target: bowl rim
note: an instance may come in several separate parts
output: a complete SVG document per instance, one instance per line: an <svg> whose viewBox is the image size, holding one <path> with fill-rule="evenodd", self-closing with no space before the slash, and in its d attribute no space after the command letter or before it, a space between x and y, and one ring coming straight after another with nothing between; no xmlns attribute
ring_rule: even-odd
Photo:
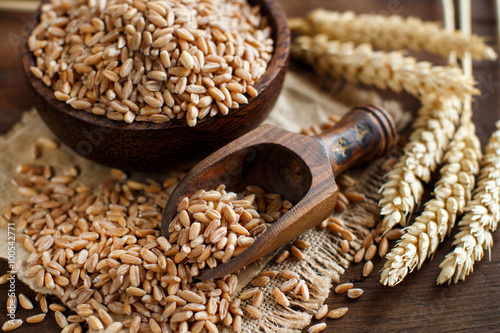
<svg viewBox="0 0 500 333"><path fill-rule="evenodd" d="M35 65L34 56L27 46L28 38L38 23L42 5L49 0L42 0L41 5L33 15L34 23L27 32L25 42L21 43L21 58L23 70L35 93L39 95L44 101L55 109L81 121L97 126L104 127L112 130L115 129L136 131L149 130L163 130L173 128L190 128L184 119L173 119L165 123L141 122L134 122L130 124L123 121L114 120L87 112L83 110L78 110L63 102L56 99L52 88L46 85L31 72L30 68ZM291 35L285 12L277 0L247 0L253 5L260 5L262 14L269 19L267 24L271 25L274 44L273 55L264 75L259 79L254 87L260 93L255 97L249 98L249 103L241 106L237 109L232 109L228 115L217 115L199 120L194 128L201 129L211 129L214 122L227 117L244 117L250 110L251 102L272 84L282 71L286 69L290 51Z"/></svg>

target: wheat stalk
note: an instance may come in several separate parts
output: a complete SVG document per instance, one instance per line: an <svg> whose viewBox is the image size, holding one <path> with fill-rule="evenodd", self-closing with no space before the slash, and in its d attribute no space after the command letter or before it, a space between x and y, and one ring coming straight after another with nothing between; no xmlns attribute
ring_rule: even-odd
<svg viewBox="0 0 500 333"><path fill-rule="evenodd" d="M359 44L366 43L385 49L393 49L400 50L408 48L417 51L423 51L447 57L452 51L461 56L468 51L475 60L495 60L497 56L496 52L490 47L486 45L480 37L475 35L469 36L458 31L447 31L438 24L433 22L427 22L415 17L404 18L396 15L386 16L382 15L366 14L357 15L352 12L340 12L317 9L309 12L305 19L290 19L290 27L299 33L308 35L326 34L329 38L344 42L349 41Z"/></svg>
<svg viewBox="0 0 500 333"><path fill-rule="evenodd" d="M435 96L427 96L422 99L423 104L414 123L414 131L410 137L410 142L405 146L403 155L388 174L388 181L381 187L382 198L379 203L381 209L381 213L384 217L381 226L383 232L387 231L397 224L405 225L408 214L412 212L415 207L420 201L423 191L422 182L429 182L432 173L442 161L444 152L448 147L455 130L455 125L459 119L460 102L457 97L442 98Z"/></svg>
<svg viewBox="0 0 500 333"><path fill-rule="evenodd" d="M462 123L456 132L449 149L444 158L444 165L440 172L442 177L436 184L434 191L435 198L426 203L424 211L418 216L413 224L405 229L405 233L388 255L381 274L381 284L393 286L401 282L407 274L415 269L419 269L425 260L434 254L439 244L451 230L455 223L458 214L463 213L466 204L470 199L476 176L479 170L479 163L481 147L475 132L475 128L468 115L464 114L462 118Z"/></svg>
<svg viewBox="0 0 500 333"><path fill-rule="evenodd" d="M495 231L500 218L500 121L496 123L497 130L493 134L488 143L482 162L481 170L477 182L477 187L474 191L473 197L465 209L466 214L459 223L460 231L455 236L455 240L453 244L455 248L452 252L448 254L440 265L441 271L437 280L438 285L447 282L457 282L463 279L473 271L473 266L476 261L480 261L484 255L485 250L490 251L493 244L493 240L491 232Z"/></svg>
<svg viewBox="0 0 500 333"><path fill-rule="evenodd" d="M417 97L434 94L443 96L473 94L479 93L475 87L473 79L463 75L460 69L451 67L433 66L428 62L417 62L415 58L405 56L400 52L390 52L374 51L370 45L364 44L358 46L349 42L329 41L327 35L317 35L315 36L300 36L296 38L292 46L292 54L297 58L303 59L312 66L319 73L326 73L333 77L342 77L353 83L361 83L373 86L383 90L390 89L398 93L404 90Z"/></svg>

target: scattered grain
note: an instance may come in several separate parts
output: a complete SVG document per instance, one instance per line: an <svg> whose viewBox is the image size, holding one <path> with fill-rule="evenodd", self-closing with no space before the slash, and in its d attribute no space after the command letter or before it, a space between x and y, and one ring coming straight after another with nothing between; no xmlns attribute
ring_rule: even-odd
<svg viewBox="0 0 500 333"><path fill-rule="evenodd" d="M248 303L245 307L245 309L251 317L255 318L256 319L261 319L263 316L263 314L255 307L249 304Z"/></svg>
<svg viewBox="0 0 500 333"><path fill-rule="evenodd" d="M380 242L379 243L379 248L378 250L379 256L383 258L387 253L389 244L388 245L388 241L387 237L382 237Z"/></svg>
<svg viewBox="0 0 500 333"><path fill-rule="evenodd" d="M284 250L279 254L275 260L276 263L281 263L287 259L289 257L290 253L288 250Z"/></svg>
<svg viewBox="0 0 500 333"><path fill-rule="evenodd" d="M353 288L353 284L351 283L344 283L336 286L334 290L335 292L335 293L339 294L344 293Z"/></svg>
<svg viewBox="0 0 500 333"><path fill-rule="evenodd" d="M42 296L40 299L39 304L42 311L42 312L46 313L48 312L48 308L47 301L45 296Z"/></svg>
<svg viewBox="0 0 500 333"><path fill-rule="evenodd" d="M22 308L29 310L33 309L33 305L29 298L23 294L19 294L18 299L19 297L19 304L20 304Z"/></svg>
<svg viewBox="0 0 500 333"><path fill-rule="evenodd" d="M58 324L60 328L65 328L69 324L67 320L67 319L63 313L59 311L55 311L54 314L55 319L57 324Z"/></svg>
<svg viewBox="0 0 500 333"><path fill-rule="evenodd" d="M341 307L336 309L335 309L331 311L328 313L328 317L333 319L337 319L342 317L347 313L348 309L347 307Z"/></svg>
<svg viewBox="0 0 500 333"><path fill-rule="evenodd" d="M55 312L55 311L59 311L62 312L66 311L66 307L65 307L62 305L55 303L53 303L49 305L49 309Z"/></svg>
<svg viewBox="0 0 500 333"><path fill-rule="evenodd" d="M364 292L363 289L359 288L352 288L347 291L347 296L350 298L359 298L363 293Z"/></svg>
<svg viewBox="0 0 500 333"><path fill-rule="evenodd" d="M45 313L42 313L40 314L28 317L26 320L27 323L39 323L43 321L46 315Z"/></svg>
<svg viewBox="0 0 500 333"><path fill-rule="evenodd" d="M342 251L342 252L347 253L348 253L350 248L349 243L346 239L345 239L340 242L340 243Z"/></svg>
<svg viewBox="0 0 500 333"><path fill-rule="evenodd" d="M364 259L366 260L370 260L374 258L374 257L377 252L377 246L375 244L371 244L367 249L365 253Z"/></svg>
<svg viewBox="0 0 500 333"><path fill-rule="evenodd" d="M365 253L365 248L361 247L356 253L354 259L355 263L359 263L363 260Z"/></svg>
<svg viewBox="0 0 500 333"><path fill-rule="evenodd" d="M314 325L313 325L308 329L308 333L316 333L321 332L326 329L327 326L326 323L319 323Z"/></svg>
<svg viewBox="0 0 500 333"><path fill-rule="evenodd" d="M387 239L392 241L397 240L403 236L404 232L402 229L398 229L397 228L389 230L384 235Z"/></svg>
<svg viewBox="0 0 500 333"><path fill-rule="evenodd" d="M281 289L275 288L273 293L275 298L278 303L285 307L288 307L290 304L289 300L287 298L284 293L279 290Z"/></svg>
<svg viewBox="0 0 500 333"><path fill-rule="evenodd" d="M363 272L362 273L363 277L368 277L371 273L373 270L373 264L371 260L368 260L365 264L363 268Z"/></svg>
<svg viewBox="0 0 500 333"><path fill-rule="evenodd" d="M9 280L11 276L12 275L8 273L3 275L0 278L0 285L2 285L6 283L7 283L8 279Z"/></svg>
<svg viewBox="0 0 500 333"><path fill-rule="evenodd" d="M300 260L304 260L305 259L305 255L304 254L300 249L295 246L292 245L290 251L291 249L291 253L296 259Z"/></svg>
<svg viewBox="0 0 500 333"><path fill-rule="evenodd" d="M318 310L315 315L315 319L319 320L323 318L327 315L328 311L328 306L327 304L323 304Z"/></svg>
<svg viewBox="0 0 500 333"><path fill-rule="evenodd" d="M5 322L2 326L2 330L5 331L10 331L14 330L18 328L22 325L23 321L20 319L17 319L13 320L9 320Z"/></svg>

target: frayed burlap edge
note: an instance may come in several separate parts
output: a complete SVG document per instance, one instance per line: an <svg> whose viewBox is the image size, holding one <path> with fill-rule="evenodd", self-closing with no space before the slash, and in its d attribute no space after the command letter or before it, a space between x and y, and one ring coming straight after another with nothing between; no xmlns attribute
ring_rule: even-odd
<svg viewBox="0 0 500 333"><path fill-rule="evenodd" d="M345 211L334 216L340 217L345 222L345 226L354 234L355 238L351 243L351 250L347 253L341 252L340 243L342 238L326 229L312 229L297 239L308 240L313 245L303 251L307 259L301 261L291 258L280 264L271 261L261 269L264 270L279 271L287 269L296 273L307 282L310 294L310 300L306 301L290 292L286 294L291 302L291 306L287 309L276 303L273 294L274 288L279 287L285 280L279 277L272 279L265 287L261 288L264 294L264 302L260 308L263 315L262 319L257 320L246 315L243 322L242 332L299 332L310 324L313 315L317 309L323 305L333 284L339 281L340 277L353 259L354 253L360 248L364 238L379 219L378 201L380 197L378 191L384 180L385 171L383 167L385 161L400 155L400 150L394 148L391 153L371 164L359 180L355 190L367 196L363 203L352 205ZM242 304L251 304L251 299ZM231 332L229 328L222 332Z"/></svg>

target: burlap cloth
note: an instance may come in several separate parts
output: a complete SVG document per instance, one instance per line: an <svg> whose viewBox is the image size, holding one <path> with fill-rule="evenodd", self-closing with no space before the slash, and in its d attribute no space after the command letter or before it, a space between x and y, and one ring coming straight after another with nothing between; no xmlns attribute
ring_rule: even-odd
<svg viewBox="0 0 500 333"><path fill-rule="evenodd" d="M263 288L265 301L260 308L264 315L262 319L258 320L245 316L242 327L242 332L298 332L309 324L314 313L324 302L333 283L338 281L353 258L353 254L361 247L361 241L378 218L378 190L382 183L385 171L380 168L387 156L372 163L354 176L358 181L357 190L365 194L367 198L363 203L351 206L340 215L355 235L350 252L345 254L340 251L339 243L341 239L327 230L313 229L299 237L314 244L304 251L306 260L288 259L279 265L269 256L240 273L240 288L244 289L246 284L261 270L280 270L287 269L295 272L308 283L310 291L310 299L307 303L290 295L291 305L288 309L277 304L273 296L273 289L283 283L282 279L276 278ZM342 115L355 105L369 103L380 104L390 111L398 124L405 123L408 116L397 102L381 100L376 93L358 89L343 82L318 81L312 74L289 72L285 80L283 90L274 109L267 120L268 123L296 132L305 127L326 122L330 114ZM10 180L16 176L15 170L17 165L31 162L31 148L39 137L53 137L36 112L32 111L25 113L22 120L7 134L0 138L0 208L17 199L17 192ZM64 170L75 164L80 167L81 173L77 179L77 184L90 186L98 184L109 176L109 168L91 162L79 156L63 145L58 151L45 151L38 164L49 164L54 166L56 170ZM24 263L19 270L18 278L29 285L32 289L50 294L52 290L36 288L34 281L25 278L23 273L25 268ZM16 259L23 262L29 255L21 244L17 244ZM0 257L7 258L7 241L0 243Z"/></svg>

